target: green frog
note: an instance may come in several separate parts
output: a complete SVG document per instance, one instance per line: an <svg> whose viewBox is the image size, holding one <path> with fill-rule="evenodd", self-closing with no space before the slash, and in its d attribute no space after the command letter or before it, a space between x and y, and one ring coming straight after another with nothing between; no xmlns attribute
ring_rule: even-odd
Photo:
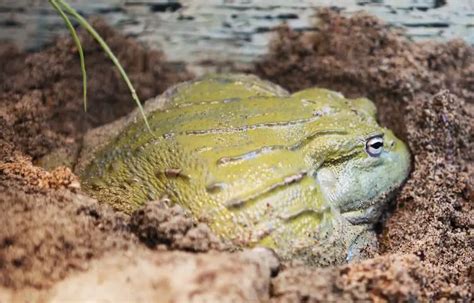
<svg viewBox="0 0 474 303"><path fill-rule="evenodd" d="M377 243L373 226L380 216L388 200L407 178L410 167L410 156L406 145L391 132L377 123L375 105L366 98L348 99L339 93L321 88L311 88L291 94L278 86L250 75L235 74L231 75L211 75L175 86L147 105L147 117L152 131L147 130L144 121L135 114L120 129L98 144L92 157L81 166L80 173L83 188L100 201L111 204L117 209L130 213L148 201L165 197L187 210L195 219L207 222L217 235L240 246L263 246L273 249L284 260L302 260L309 264L324 265L344 262L360 258Z"/></svg>

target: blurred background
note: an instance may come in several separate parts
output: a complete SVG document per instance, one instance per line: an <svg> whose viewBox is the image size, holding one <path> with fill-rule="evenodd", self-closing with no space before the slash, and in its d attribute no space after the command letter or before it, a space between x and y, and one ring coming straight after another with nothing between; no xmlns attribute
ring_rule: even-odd
<svg viewBox="0 0 474 303"><path fill-rule="evenodd" d="M101 16L116 29L136 38L151 47L163 50L169 60L187 62L191 70L198 74L204 72L207 66L231 61L235 64L245 66L267 52L267 46L275 27L284 22L297 31L318 31L314 8L329 5L347 15L364 10L395 26L403 28L413 40L446 40L454 38L462 38L470 44L474 44L474 0L341 0L337 1L321 0L150 0L67 0L70 4L85 16ZM66 29L61 19L52 9L47 0L0 0L0 41L14 42L21 50L37 50L51 42L59 33L63 33Z"/></svg>

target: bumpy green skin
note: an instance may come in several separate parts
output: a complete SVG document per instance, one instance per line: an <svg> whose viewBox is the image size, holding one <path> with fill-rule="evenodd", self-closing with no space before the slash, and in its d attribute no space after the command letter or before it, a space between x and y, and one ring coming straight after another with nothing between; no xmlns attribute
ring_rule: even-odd
<svg viewBox="0 0 474 303"><path fill-rule="evenodd" d="M299 258L314 264L338 263L359 257L362 251L375 240L371 230L390 194L401 185L409 173L410 157L405 144L395 137L391 131L378 125L375 116L375 105L365 98L350 100L335 92L318 88L308 89L291 95L279 87L252 76L236 75L213 75L180 85L165 93L167 104L165 109L152 112L148 116L153 133L149 133L142 120L136 120L95 155L94 159L82 173L83 187L101 201L113 204L118 209L130 212L146 202L165 196L187 209L198 219L207 221L215 232L225 238L246 246L262 245L273 248L285 259ZM378 157L372 157L366 151L366 140L377 135L384 136L384 152Z"/></svg>

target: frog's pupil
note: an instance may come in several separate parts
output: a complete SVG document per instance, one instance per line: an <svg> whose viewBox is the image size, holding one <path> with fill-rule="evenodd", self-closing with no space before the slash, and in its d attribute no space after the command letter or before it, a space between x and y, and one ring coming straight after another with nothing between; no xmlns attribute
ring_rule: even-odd
<svg viewBox="0 0 474 303"><path fill-rule="evenodd" d="M375 144L374 142L371 146L372 148L377 149L381 148L383 145L384 144L380 142L376 142Z"/></svg>

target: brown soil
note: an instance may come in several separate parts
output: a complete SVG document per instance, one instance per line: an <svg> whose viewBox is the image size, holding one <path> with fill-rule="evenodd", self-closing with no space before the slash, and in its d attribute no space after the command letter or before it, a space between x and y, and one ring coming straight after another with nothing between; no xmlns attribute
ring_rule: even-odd
<svg viewBox="0 0 474 303"><path fill-rule="evenodd" d="M375 301L452 301L468 302L472 300L474 212L472 202L473 161L474 49L459 41L444 43L414 43L373 17L361 14L348 19L329 11L322 11L322 31L309 34L296 33L284 27L280 29L268 55L255 66L254 72L291 90L296 90L316 85L338 90L349 96L367 96L377 103L381 121L404 136L414 155L414 170L380 227L381 250L375 258L348 265L317 269L295 264L279 264L269 251L228 252L228 246L217 239L204 224L192 221L184 211L161 202L150 203L129 217L116 212L81 193L77 177L65 166L48 172L32 163L59 147L67 149L79 142L88 129L110 122L135 108L126 88L109 61L92 41L83 34L89 78L89 110L84 114L81 96L81 77L75 48L70 39L61 39L54 46L34 54L24 54L7 45L0 46L0 295L0 302L62 301L74 294L77 299L90 297L149 301L270 300L274 302ZM96 21L96 26L123 63L143 99L155 96L171 85L192 76L179 65L167 63L160 52L147 50Z"/></svg>
<svg viewBox="0 0 474 303"><path fill-rule="evenodd" d="M136 105L131 97L127 87L117 71L98 45L89 35L81 33L88 77L88 108L86 114L83 109L81 73L76 46L71 39L61 38L51 47L41 52L32 54L21 54L11 46L3 45L0 49L0 113L14 132L13 141L19 150L37 159L54 149L75 142L89 129L112 121L134 109ZM99 31L126 70L140 97L145 100L160 94L171 85L190 78L190 74L178 65L167 62L160 51L148 51L135 41L125 38L105 25L101 20L95 20L93 24Z"/></svg>

